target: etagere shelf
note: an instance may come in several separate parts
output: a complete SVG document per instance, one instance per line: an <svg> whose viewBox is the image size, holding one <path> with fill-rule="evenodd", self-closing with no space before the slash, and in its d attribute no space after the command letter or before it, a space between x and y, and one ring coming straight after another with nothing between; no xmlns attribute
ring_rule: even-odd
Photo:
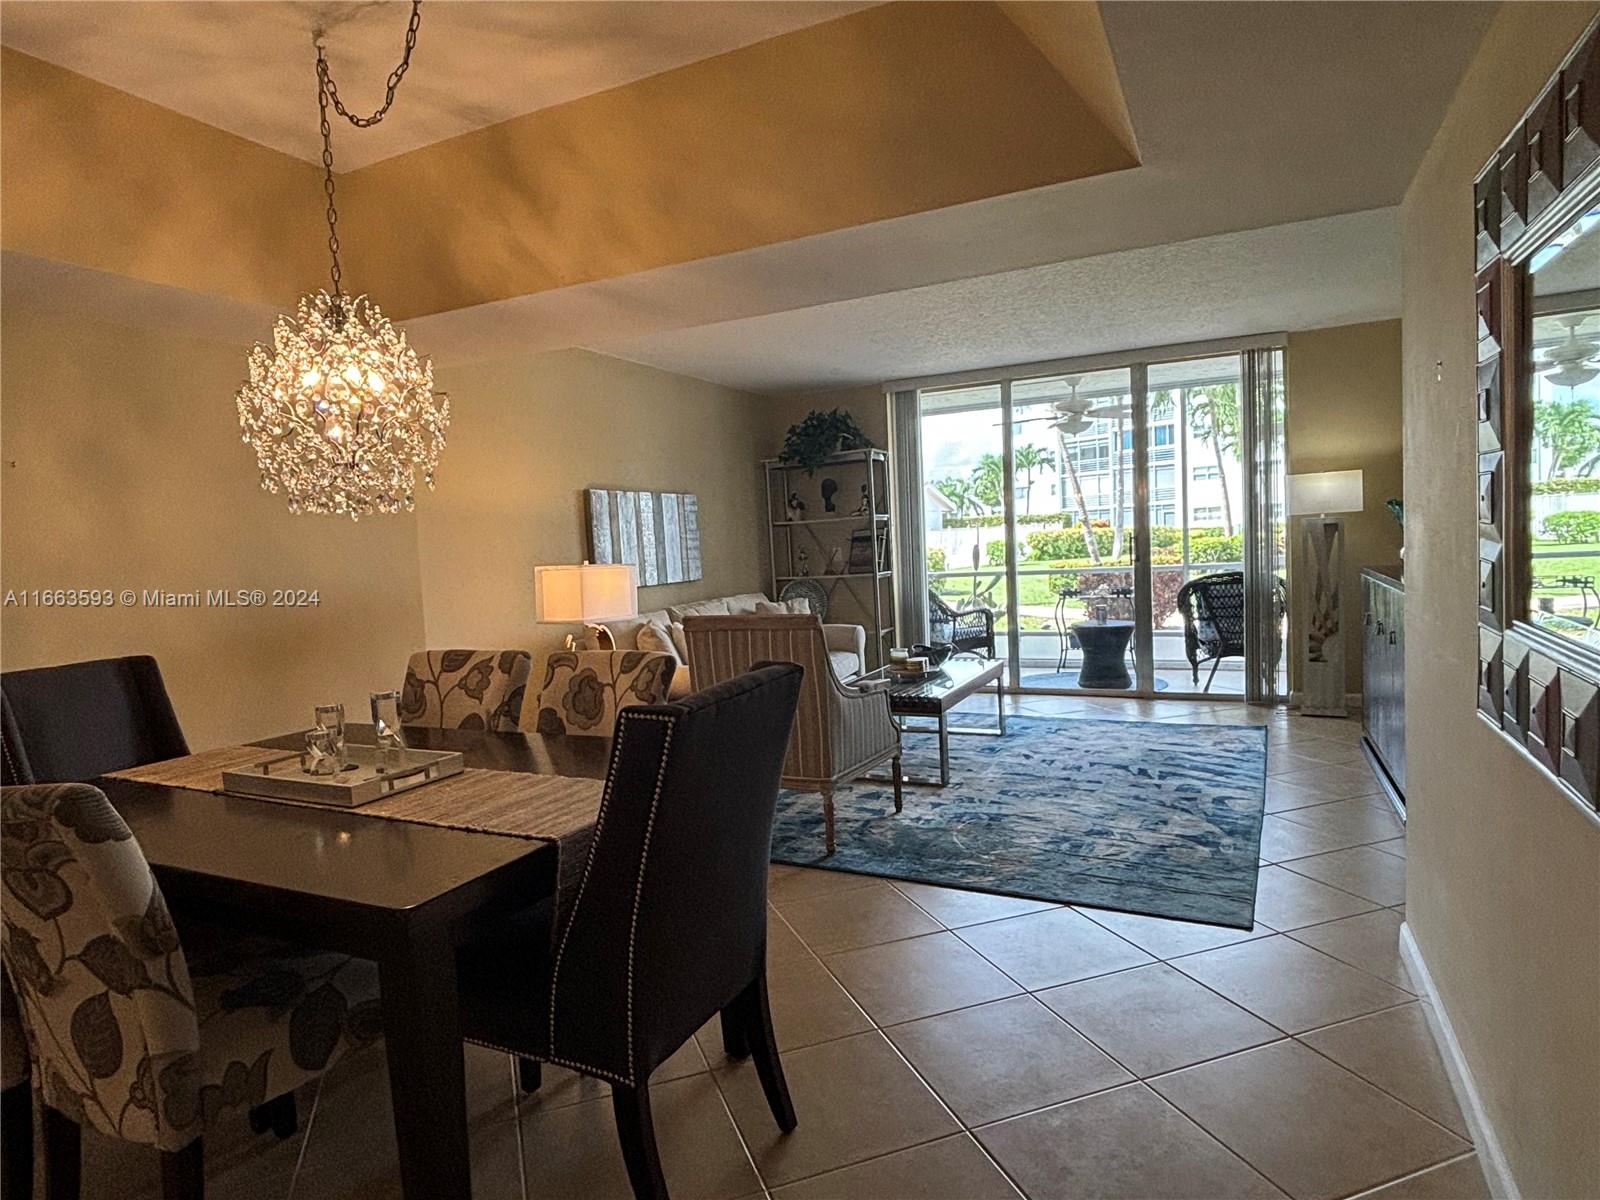
<svg viewBox="0 0 1600 1200"><path fill-rule="evenodd" d="M772 592L776 598L784 586L802 578L817 581L829 591L830 621L857 619L868 631L868 669L879 667L887 660L887 647L893 636L893 578L889 536L888 453L877 448L842 452L829 457L812 475L797 465L774 459L763 460L769 532L769 557ZM872 550L873 569L849 569L862 551L852 546L863 533ZM864 512L829 512L825 507L830 496L835 504L864 505ZM804 505L804 517L791 515L791 496ZM836 487L825 498L821 484L831 479ZM852 611L842 609L839 602L844 600Z"/></svg>

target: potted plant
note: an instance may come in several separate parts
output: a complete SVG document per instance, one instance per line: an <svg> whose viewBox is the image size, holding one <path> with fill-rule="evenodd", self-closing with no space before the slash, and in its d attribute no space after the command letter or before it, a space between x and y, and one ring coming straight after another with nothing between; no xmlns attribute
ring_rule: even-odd
<svg viewBox="0 0 1600 1200"><path fill-rule="evenodd" d="M851 415L843 409L836 408L828 412L814 410L788 430L779 458L782 462L802 467L808 475L814 475L830 456L842 451L870 448L872 444Z"/></svg>

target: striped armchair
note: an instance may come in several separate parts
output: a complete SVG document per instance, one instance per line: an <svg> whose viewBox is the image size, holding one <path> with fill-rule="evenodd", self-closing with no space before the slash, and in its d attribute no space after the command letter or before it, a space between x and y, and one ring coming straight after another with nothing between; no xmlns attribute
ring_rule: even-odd
<svg viewBox="0 0 1600 1200"><path fill-rule="evenodd" d="M686 617L683 623L689 652L690 669L699 689L737 677L763 662L793 662L805 669L799 705L783 765L783 786L822 794L827 853L835 850L834 789L887 762L891 764L896 812L902 810L900 740L885 693L865 693L839 681L832 668L820 621L812 614L757 615Z"/></svg>

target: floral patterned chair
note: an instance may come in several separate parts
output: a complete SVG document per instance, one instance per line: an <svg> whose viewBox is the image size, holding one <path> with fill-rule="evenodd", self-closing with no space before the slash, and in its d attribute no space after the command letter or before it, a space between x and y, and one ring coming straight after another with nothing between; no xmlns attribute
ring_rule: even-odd
<svg viewBox="0 0 1600 1200"><path fill-rule="evenodd" d="M5 845L0 902L0 954L15 990L28 1053L43 1103L47 1194L68 1197L77 1195L81 1127L85 1124L111 1137L159 1149L165 1197L200 1197L203 1191L203 1133L232 1111L247 1112L315 1078L343 1054L381 1035L375 965L338 954L298 952L263 939L242 939L192 970L147 861L123 820L98 788L69 782L0 788L0 833Z"/></svg>
<svg viewBox="0 0 1600 1200"><path fill-rule="evenodd" d="M618 712L626 706L666 703L676 664L674 657L663 652L630 651L574 650L553 652L547 659L538 703L536 730L542 734L563 734L611 737Z"/></svg>
<svg viewBox="0 0 1600 1200"><path fill-rule="evenodd" d="M515 733L520 727L522 705L531 668L531 654L522 650L452 650L416 652L409 660L399 710L402 724Z"/></svg>

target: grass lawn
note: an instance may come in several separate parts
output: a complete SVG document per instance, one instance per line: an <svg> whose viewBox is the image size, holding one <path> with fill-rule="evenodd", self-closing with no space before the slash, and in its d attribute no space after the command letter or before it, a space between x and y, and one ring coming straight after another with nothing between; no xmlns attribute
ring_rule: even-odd
<svg viewBox="0 0 1600 1200"><path fill-rule="evenodd" d="M1532 566L1533 574L1540 579L1551 579L1562 576L1593 576L1600 582L1600 543L1562 543L1536 539L1533 545L1534 558ZM1539 587L1539 594L1555 596L1577 596L1578 588ZM1554 557L1541 557L1547 554L1558 555Z"/></svg>

